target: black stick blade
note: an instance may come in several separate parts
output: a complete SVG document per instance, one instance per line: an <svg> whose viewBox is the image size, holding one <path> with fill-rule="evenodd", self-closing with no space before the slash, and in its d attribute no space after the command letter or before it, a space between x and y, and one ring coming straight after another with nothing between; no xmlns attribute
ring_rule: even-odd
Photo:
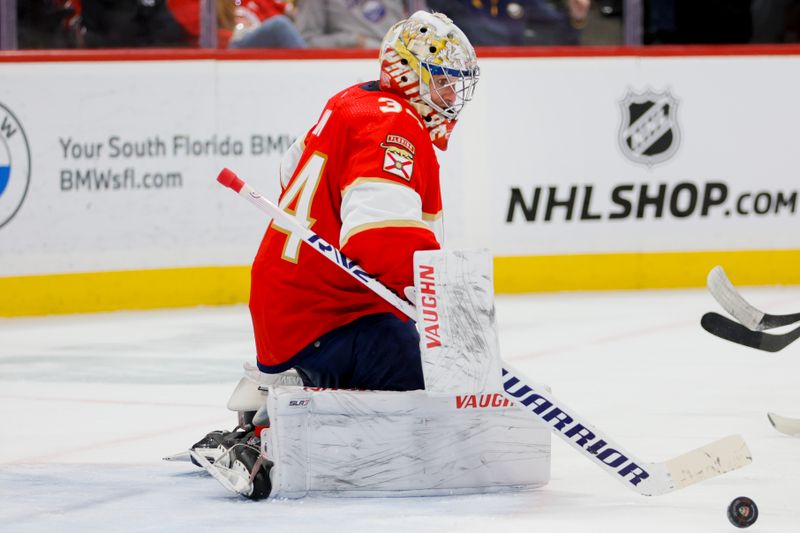
<svg viewBox="0 0 800 533"><path fill-rule="evenodd" d="M778 352L800 337L800 327L785 334L770 334L758 331L753 331L738 323L714 312L704 314L701 320L701 326L710 333L723 339L752 348L769 352Z"/></svg>

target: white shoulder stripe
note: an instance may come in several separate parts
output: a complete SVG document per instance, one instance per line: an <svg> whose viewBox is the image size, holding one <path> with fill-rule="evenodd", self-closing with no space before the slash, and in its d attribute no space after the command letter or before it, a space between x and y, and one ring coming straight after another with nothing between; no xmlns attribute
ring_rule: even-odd
<svg viewBox="0 0 800 533"><path fill-rule="evenodd" d="M342 226L340 236L340 243L342 247L351 236L366 229L381 227L418 227L430 230L429 226L423 221L422 214L421 199L415 190L408 186L389 180L378 178L360 178L343 191L341 210Z"/></svg>

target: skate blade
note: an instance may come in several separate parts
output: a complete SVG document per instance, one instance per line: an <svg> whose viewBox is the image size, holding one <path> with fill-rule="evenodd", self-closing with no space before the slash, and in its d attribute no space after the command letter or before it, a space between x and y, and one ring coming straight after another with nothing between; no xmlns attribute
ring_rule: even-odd
<svg viewBox="0 0 800 533"><path fill-rule="evenodd" d="M187 449L186 451L179 452L175 454L163 457L162 460L168 461L181 462L190 462L191 458L190 453Z"/></svg>

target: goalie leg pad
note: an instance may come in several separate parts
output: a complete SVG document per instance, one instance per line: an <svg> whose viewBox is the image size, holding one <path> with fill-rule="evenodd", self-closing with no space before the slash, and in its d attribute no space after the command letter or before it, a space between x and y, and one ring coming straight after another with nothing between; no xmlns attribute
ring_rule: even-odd
<svg viewBox="0 0 800 533"><path fill-rule="evenodd" d="M547 484L550 476L550 432L547 427L520 410L500 393L433 395L424 391L397 392L389 391L338 391L301 389L294 387L272 387L268 404L272 426L261 433L262 452L274 465L271 472L272 497L300 498L310 494L333 496L406 496L481 493L532 489Z"/></svg>

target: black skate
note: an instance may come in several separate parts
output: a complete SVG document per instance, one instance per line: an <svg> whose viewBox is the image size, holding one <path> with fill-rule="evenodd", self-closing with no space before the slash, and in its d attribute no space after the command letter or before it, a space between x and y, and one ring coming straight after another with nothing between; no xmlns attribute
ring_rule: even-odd
<svg viewBox="0 0 800 533"><path fill-rule="evenodd" d="M202 439L190 447L190 450L206 458L210 463L214 463L236 444L241 442L245 442L254 436L251 428L241 429L237 428L232 431L228 431L216 430L209 433ZM202 467L192 456L190 461L197 466Z"/></svg>
<svg viewBox="0 0 800 533"><path fill-rule="evenodd" d="M212 431L190 448L189 457L192 463L206 470L225 487L252 500L258 500L268 497L271 491L270 471L274 464L262 455L260 437L254 434L253 413L240 413L239 424L233 431Z"/></svg>
<svg viewBox="0 0 800 533"><path fill-rule="evenodd" d="M193 463L203 468L225 487L230 490L253 500L259 500L269 496L271 489L270 472L274 464L261 454L260 439L251 431L219 432L211 432L201 443L208 443L209 447L203 446L189 451L190 456ZM210 453L211 449L215 456L219 449L223 450L212 463L202 452ZM233 445L227 446L233 441Z"/></svg>
<svg viewBox="0 0 800 533"><path fill-rule="evenodd" d="M252 422L254 413L250 412L240 412L237 427L232 431L215 430L210 432L202 439L191 446L189 450L204 457L212 464L218 460L228 450L237 443L242 442L253 437L254 429ZM191 462L197 466L202 467L194 457L191 457Z"/></svg>
<svg viewBox="0 0 800 533"><path fill-rule="evenodd" d="M230 470L236 472L249 479L251 483L249 488L243 491L237 490L239 493L252 500L260 500L269 496L271 489L270 471L275 464L268 460L261 454L260 446L241 443L231 448L230 453Z"/></svg>

